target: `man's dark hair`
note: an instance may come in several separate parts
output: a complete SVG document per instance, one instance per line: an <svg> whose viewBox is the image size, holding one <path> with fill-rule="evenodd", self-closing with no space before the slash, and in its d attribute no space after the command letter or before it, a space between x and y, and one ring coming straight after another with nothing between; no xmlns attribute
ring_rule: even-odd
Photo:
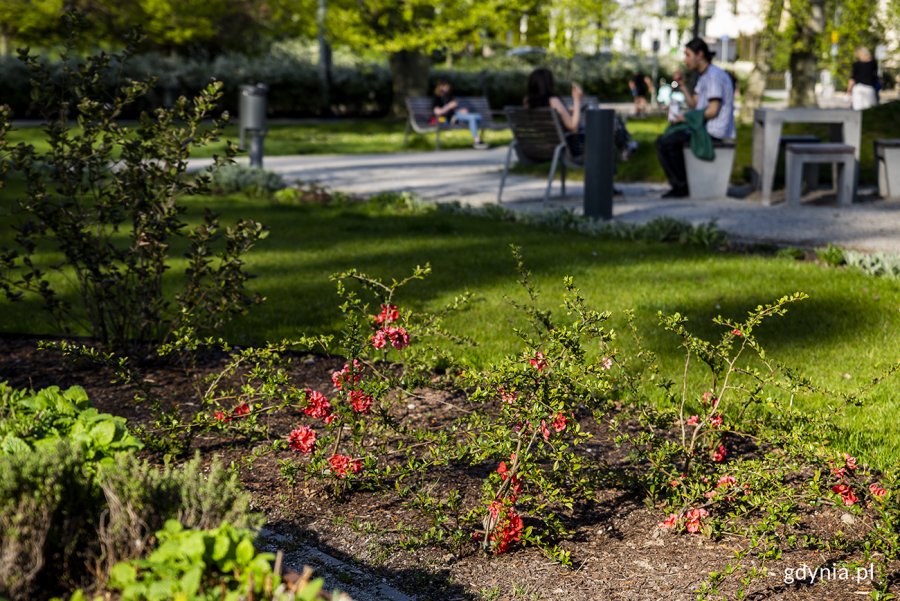
<svg viewBox="0 0 900 601"><path fill-rule="evenodd" d="M698 37L691 40L685 46L693 52L696 53L702 53L708 62L712 62L715 52L711 52L708 45L703 39Z"/></svg>

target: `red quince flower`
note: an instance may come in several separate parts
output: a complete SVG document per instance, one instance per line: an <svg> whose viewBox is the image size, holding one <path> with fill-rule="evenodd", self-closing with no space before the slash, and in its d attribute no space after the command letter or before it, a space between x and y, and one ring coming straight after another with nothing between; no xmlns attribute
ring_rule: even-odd
<svg viewBox="0 0 900 601"><path fill-rule="evenodd" d="M322 393L306 388L307 404L303 411L307 415L314 418L326 420L326 423L330 423L329 416L333 420L331 413L331 405L327 398Z"/></svg>
<svg viewBox="0 0 900 601"><path fill-rule="evenodd" d="M226 415L223 411L219 410L214 413L214 417L217 421L221 422L226 423L231 421L231 417Z"/></svg>
<svg viewBox="0 0 900 601"><path fill-rule="evenodd" d="M508 404L513 404L518 398L518 393L511 391L506 391L504 387L500 386L498 389L502 401Z"/></svg>
<svg viewBox="0 0 900 601"><path fill-rule="evenodd" d="M739 329L733 329L731 333L733 335L737 337L741 337L743 336L743 332Z"/></svg>
<svg viewBox="0 0 900 601"><path fill-rule="evenodd" d="M699 423L699 416L697 415L690 415L692 416L688 417L686 421L685 420L686 425L695 425Z"/></svg>
<svg viewBox="0 0 900 601"><path fill-rule="evenodd" d="M529 360L529 362L538 372L542 372L546 368L548 364L546 360L545 355L541 352L536 352L535 357Z"/></svg>
<svg viewBox="0 0 900 601"><path fill-rule="evenodd" d="M736 484L736 479L732 476L726 475L719 478L717 482L717 488L725 487Z"/></svg>
<svg viewBox="0 0 900 601"><path fill-rule="evenodd" d="M506 552L511 544L520 540L523 529L523 523L521 518L514 510L510 509L505 517L490 536L490 540L494 543L494 550L495 554L501 554Z"/></svg>
<svg viewBox="0 0 900 601"><path fill-rule="evenodd" d="M336 389L341 390L345 386L352 386L360 381L360 376L355 373L360 370L361 366L358 360L354 358L353 363L353 367L351 368L349 363L345 363L341 370L332 372L331 379Z"/></svg>
<svg viewBox="0 0 900 601"><path fill-rule="evenodd" d="M870 492L874 497L878 498L882 498L887 494L887 490L876 483L873 483L868 486Z"/></svg>
<svg viewBox="0 0 900 601"><path fill-rule="evenodd" d="M407 332L403 327L386 327L384 330L392 345L396 350L401 350L409 345L409 336Z"/></svg>
<svg viewBox="0 0 900 601"><path fill-rule="evenodd" d="M689 533L694 534L700 531L702 524L701 520L709 515L708 511L699 507L698 509L692 509L687 512L685 516L686 522L686 528Z"/></svg>
<svg viewBox="0 0 900 601"><path fill-rule="evenodd" d="M349 456L338 454L334 454L328 459L332 473L342 478L347 476L350 473L357 474L361 469L362 465L360 460L354 460Z"/></svg>
<svg viewBox="0 0 900 601"><path fill-rule="evenodd" d="M832 487L831 491L841 496L842 501L845 506L851 506L859 500L848 485L844 484L839 484Z"/></svg>
<svg viewBox="0 0 900 601"><path fill-rule="evenodd" d="M355 412L364 414L369 412L371 406L374 400L372 396L363 392L358 390L350 391L349 397L351 406Z"/></svg>
<svg viewBox="0 0 900 601"><path fill-rule="evenodd" d="M243 417L250 414L251 410L247 403L241 403L233 409L233 415L237 418Z"/></svg>
<svg viewBox="0 0 900 601"><path fill-rule="evenodd" d="M709 419L712 428L717 428L721 427L724 421L723 417L719 414L716 414Z"/></svg>
<svg viewBox="0 0 900 601"><path fill-rule="evenodd" d="M546 424L545 420L541 420L540 427L542 435L545 441L549 442L551 433L549 429Z"/></svg>
<svg viewBox="0 0 900 601"><path fill-rule="evenodd" d="M311 428L305 425L298 427L290 432L288 439L290 448L301 453L308 453L312 451L315 446L316 440L316 432Z"/></svg>
<svg viewBox="0 0 900 601"><path fill-rule="evenodd" d="M559 412L552 422L553 429L557 432L561 432L565 430L567 426L567 419L565 415L561 412Z"/></svg>
<svg viewBox="0 0 900 601"><path fill-rule="evenodd" d="M672 528L677 525L678 517L676 513L670 513L668 517L663 521L658 523L658 528L664 529L668 528Z"/></svg>
<svg viewBox="0 0 900 601"><path fill-rule="evenodd" d="M727 454L727 451L724 445L719 445L717 450L713 453L713 460L716 462L723 462Z"/></svg>
<svg viewBox="0 0 900 601"><path fill-rule="evenodd" d="M380 314L373 316L376 323L380 325L393 322L399 319L399 312L396 305L388 304L381 304L381 310Z"/></svg>
<svg viewBox="0 0 900 601"><path fill-rule="evenodd" d="M388 342L388 338L385 330L379 330L372 336L371 340L372 344L375 349L381 349L385 347Z"/></svg>
<svg viewBox="0 0 900 601"><path fill-rule="evenodd" d="M857 459L847 453L843 453L843 457L845 461L846 468L852 471L857 469Z"/></svg>

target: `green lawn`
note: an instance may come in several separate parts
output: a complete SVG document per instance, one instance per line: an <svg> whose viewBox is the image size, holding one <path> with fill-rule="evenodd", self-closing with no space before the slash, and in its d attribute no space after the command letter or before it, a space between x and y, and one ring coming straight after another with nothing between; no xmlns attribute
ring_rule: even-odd
<svg viewBox="0 0 900 601"><path fill-rule="evenodd" d="M698 331L709 337L720 331L709 322L717 314L739 318L749 309L793 291L806 291L812 298L794 307L787 317L769 323L758 334L772 356L803 371L815 381L843 391L862 385L882 367L900 358L900 281L866 276L861 273L771 257L716 253L682 246L606 240L472 217L453 217L435 212L384 211L365 206L312 207L279 205L237 197L190 199L188 217L195 221L205 206L219 212L226 223L247 216L269 225L272 234L248 257L248 269L257 276L251 287L268 298L266 303L229 325L222 334L234 342L255 342L306 333L334 333L340 325L330 274L352 267L383 277L404 276L417 264L431 263L435 274L425 281L412 284L397 300L406 306L437 309L468 288L478 297L468 310L450 319L451 329L479 340L479 346L457 351L476 366L519 348L511 328L522 320L503 299L507 296L522 300L508 244L520 244L547 306L558 307L564 274L573 274L591 306L612 310L615 329L623 330L622 311L632 308L648 345L660 354L670 377L678 379L682 363L676 340L656 327L656 311L685 313ZM900 435L894 426L900 413L897 379L880 386L863 409L841 409L843 422L850 426L847 447L883 466L900 459ZM0 310L0 332L53 333L35 300L14 304L4 301ZM0 229L0 247L11 243L10 227ZM172 278L183 272L184 262L175 262ZM833 411L820 400L812 400L824 411ZM0 217L8 224L8 203ZM58 257L42 256L47 263Z"/></svg>
<svg viewBox="0 0 900 601"><path fill-rule="evenodd" d="M377 120L341 120L283 125L272 125L265 142L265 153L272 156L298 154L336 153L341 154L395 152L406 150L434 150L434 135L412 134L408 146L403 145L404 121L381 119ZM656 156L654 142L666 125L663 119L633 119L628 122L628 129L641 146L629 162L618 164L617 181L666 181ZM864 184L874 184L876 180L873 141L879 138L900 138L900 103L891 103L866 111L864 117L860 180ZM732 176L733 183L749 182L752 159L752 127L743 123L738 129L738 149ZM449 149L471 147L471 136L467 131L458 130L442 133L442 148ZM40 128L14 129L9 136L12 142L22 141L43 146L43 134ZM813 133L828 140L827 128L820 126L791 125L785 128L785 133ZM493 146L508 144L512 138L508 130L486 133L486 140ZM520 168L520 172L546 177L548 165ZM223 152L224 143L196 151L195 156L201 157ZM233 125L226 128L225 137L237 141L237 128ZM576 170L571 174L574 179L583 178L583 172ZM781 164L775 177L783 180L783 164Z"/></svg>

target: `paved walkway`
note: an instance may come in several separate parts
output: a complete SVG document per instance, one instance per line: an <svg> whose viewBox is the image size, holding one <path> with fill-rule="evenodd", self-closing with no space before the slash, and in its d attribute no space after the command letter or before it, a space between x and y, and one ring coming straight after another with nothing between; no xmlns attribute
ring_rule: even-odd
<svg viewBox="0 0 900 601"><path fill-rule="evenodd" d="M828 196L797 207L788 207L783 203L767 206L751 199L726 198L712 201L662 200L660 195L667 187L658 183L617 184L625 193L614 198L614 220L641 224L663 215L696 224L714 221L735 240L764 242L813 248L830 243L849 249L900 254L900 201L882 201L863 190L862 201L850 207L840 207ZM265 158L264 168L283 174L286 178L318 183L337 190L363 195L386 191L408 191L425 200L439 202L457 201L476 206L494 203L506 153L504 147L483 151L465 150L367 155L308 155ZM511 175L504 190L503 205L515 210L530 211L566 209L581 213L582 182L572 182L567 185L567 199L559 199L558 177L553 189L553 199L545 207L541 201L546 180L538 177ZM197 167L209 162L197 159L191 165Z"/></svg>

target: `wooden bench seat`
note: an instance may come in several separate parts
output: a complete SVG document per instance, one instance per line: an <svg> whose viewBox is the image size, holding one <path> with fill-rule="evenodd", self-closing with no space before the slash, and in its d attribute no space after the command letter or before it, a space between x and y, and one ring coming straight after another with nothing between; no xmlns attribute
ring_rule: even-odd
<svg viewBox="0 0 900 601"><path fill-rule="evenodd" d="M874 143L875 156L878 173L878 192L880 197L893 199L900 197L900 139L876 139Z"/></svg>

